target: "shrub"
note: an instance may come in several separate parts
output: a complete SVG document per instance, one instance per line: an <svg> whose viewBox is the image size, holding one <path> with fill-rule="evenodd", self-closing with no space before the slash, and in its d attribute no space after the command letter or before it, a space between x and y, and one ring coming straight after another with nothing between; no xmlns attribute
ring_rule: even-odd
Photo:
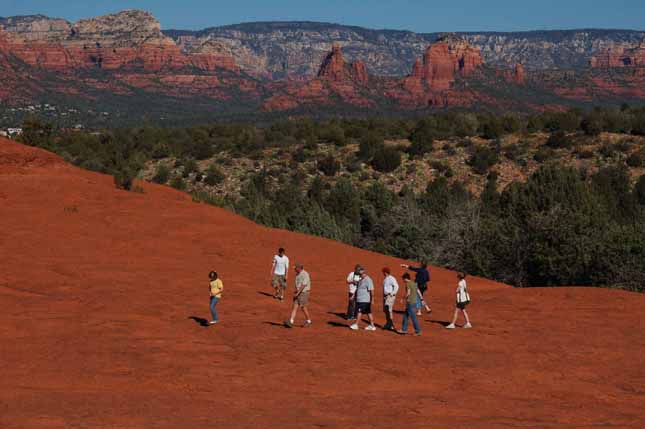
<svg viewBox="0 0 645 429"><path fill-rule="evenodd" d="M383 139L373 133L369 133L359 141L359 150L357 154L358 158L364 161L368 161L372 159L375 153L379 148L383 146Z"/></svg>
<svg viewBox="0 0 645 429"><path fill-rule="evenodd" d="M642 152L635 152L630 155L627 159L626 162L629 167L638 168L645 166L645 153L641 151Z"/></svg>
<svg viewBox="0 0 645 429"><path fill-rule="evenodd" d="M573 139L564 131L554 131L550 136L546 143L547 146L551 148L556 149L562 148L569 149L573 146Z"/></svg>
<svg viewBox="0 0 645 429"><path fill-rule="evenodd" d="M577 157L580 159L589 159L593 158L594 154L594 152L590 150L584 150L577 153Z"/></svg>
<svg viewBox="0 0 645 429"><path fill-rule="evenodd" d="M160 184L166 184L170 177L170 169L166 164L160 163L157 167L155 174L152 179L153 182Z"/></svg>
<svg viewBox="0 0 645 429"><path fill-rule="evenodd" d="M397 169L401 163L401 153L397 149L390 147L383 147L378 149L375 153L371 164L375 170L386 173L391 172Z"/></svg>
<svg viewBox="0 0 645 429"><path fill-rule="evenodd" d="M587 116L583 119L580 126L583 131L586 135L595 136L599 135L603 131L604 123L603 119L599 114L595 113Z"/></svg>
<svg viewBox="0 0 645 429"><path fill-rule="evenodd" d="M292 157L293 161L297 162L298 163L306 162L307 156L306 152L303 147L299 148L293 153Z"/></svg>
<svg viewBox="0 0 645 429"><path fill-rule="evenodd" d="M481 175L486 174L490 168L498 162L498 156L497 152L492 149L488 147L482 146L476 146L470 158L468 159L467 164L471 166L474 172Z"/></svg>
<svg viewBox="0 0 645 429"><path fill-rule="evenodd" d="M423 157L423 155L432 151L433 149L433 139L418 139L413 141L412 141L411 145L407 148L407 152L413 157Z"/></svg>
<svg viewBox="0 0 645 429"><path fill-rule="evenodd" d="M199 172L198 166L194 159L189 159L184 162L184 166L182 174L183 178L186 178L190 176L190 174Z"/></svg>
<svg viewBox="0 0 645 429"><path fill-rule="evenodd" d="M553 149L546 147L542 147L534 154L533 158L536 162L541 163L552 159L555 157L555 153Z"/></svg>
<svg viewBox="0 0 645 429"><path fill-rule="evenodd" d="M117 189L121 189L129 191L132 189L135 174L128 170L120 170L114 174L114 183Z"/></svg>
<svg viewBox="0 0 645 429"><path fill-rule="evenodd" d="M225 178L224 173L214 164L210 164L207 170L206 169L206 174L204 178L204 183L210 186L214 186L222 182Z"/></svg>
<svg viewBox="0 0 645 429"><path fill-rule="evenodd" d="M317 162L317 169L327 176L335 176L340 169L340 163L331 155L330 155L322 159Z"/></svg>
<svg viewBox="0 0 645 429"><path fill-rule="evenodd" d="M178 190L183 190L187 187L183 179L180 175L176 175L170 182L170 186Z"/></svg>

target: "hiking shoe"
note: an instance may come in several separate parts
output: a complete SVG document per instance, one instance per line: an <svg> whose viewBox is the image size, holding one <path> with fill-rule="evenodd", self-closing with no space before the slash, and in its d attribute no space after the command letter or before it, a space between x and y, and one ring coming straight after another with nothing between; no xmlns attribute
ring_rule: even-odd
<svg viewBox="0 0 645 429"><path fill-rule="evenodd" d="M353 330L358 330L359 328L357 324L355 323L349 326L349 328Z"/></svg>
<svg viewBox="0 0 645 429"><path fill-rule="evenodd" d="M407 335L407 331L399 330L395 332L399 333L397 334L403 335Z"/></svg>
<svg viewBox="0 0 645 429"><path fill-rule="evenodd" d="M416 332L415 331L414 336L421 336L421 332Z"/></svg>
<svg viewBox="0 0 645 429"><path fill-rule="evenodd" d="M373 325L368 325L365 329L365 330L370 331L376 331L376 327Z"/></svg>
<svg viewBox="0 0 645 429"><path fill-rule="evenodd" d="M289 321L288 320L283 322L284 326L288 328L292 328L293 326L293 324Z"/></svg>
<svg viewBox="0 0 645 429"><path fill-rule="evenodd" d="M455 329L455 325L456 324L452 323L448 325L447 324L446 329Z"/></svg>
<svg viewBox="0 0 645 429"><path fill-rule="evenodd" d="M310 321L305 321L305 322L302 327L305 328L311 327L312 326L312 322Z"/></svg>
<svg viewBox="0 0 645 429"><path fill-rule="evenodd" d="M218 322L217 320L213 320L213 321L208 322L208 325L214 325L218 323Z"/></svg>
<svg viewBox="0 0 645 429"><path fill-rule="evenodd" d="M463 328L468 329L472 328L472 325L469 323L465 323L467 324L463 325Z"/></svg>

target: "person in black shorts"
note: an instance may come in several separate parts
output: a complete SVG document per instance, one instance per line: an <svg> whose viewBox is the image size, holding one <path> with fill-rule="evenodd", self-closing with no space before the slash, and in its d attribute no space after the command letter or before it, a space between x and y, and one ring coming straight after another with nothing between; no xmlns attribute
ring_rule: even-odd
<svg viewBox="0 0 645 429"><path fill-rule="evenodd" d="M370 331L375 331L374 321L371 308L374 303L374 287L372 279L367 274L364 268L359 269L359 274L361 278L357 286L356 293L357 320L349 327L353 330L359 330L358 322L360 321L363 314L367 314L369 321L369 325L364 329Z"/></svg>

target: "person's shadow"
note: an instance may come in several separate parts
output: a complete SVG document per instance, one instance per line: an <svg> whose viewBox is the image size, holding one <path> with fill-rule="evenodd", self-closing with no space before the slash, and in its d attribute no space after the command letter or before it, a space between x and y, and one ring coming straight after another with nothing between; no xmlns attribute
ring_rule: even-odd
<svg viewBox="0 0 645 429"><path fill-rule="evenodd" d="M194 316L191 316L187 318L190 319L194 321L198 324L203 327L209 327L208 320L206 319Z"/></svg>

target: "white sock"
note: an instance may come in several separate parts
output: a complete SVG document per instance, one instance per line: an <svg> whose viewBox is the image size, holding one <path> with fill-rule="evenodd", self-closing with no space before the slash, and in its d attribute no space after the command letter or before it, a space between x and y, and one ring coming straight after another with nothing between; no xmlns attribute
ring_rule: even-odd
<svg viewBox="0 0 645 429"><path fill-rule="evenodd" d="M311 323L311 320L309 319L308 318L307 323Z"/></svg>
<svg viewBox="0 0 645 429"><path fill-rule="evenodd" d="M294 323L294 319L290 319L290 323L293 324Z"/></svg>

